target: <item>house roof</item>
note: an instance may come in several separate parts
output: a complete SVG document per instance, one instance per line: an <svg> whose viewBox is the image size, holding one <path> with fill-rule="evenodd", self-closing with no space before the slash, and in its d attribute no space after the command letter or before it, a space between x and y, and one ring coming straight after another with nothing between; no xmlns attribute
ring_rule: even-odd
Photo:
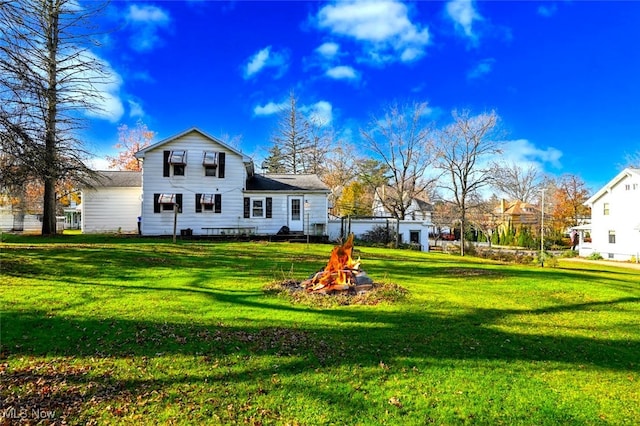
<svg viewBox="0 0 640 426"><path fill-rule="evenodd" d="M251 162L250 158L245 155L241 152L234 148L228 145L222 141L204 132L195 126L180 133L162 140L143 149L139 151L135 154L136 158L144 159L146 153L178 139L190 133L194 132L198 133L204 137L213 141L221 145L226 149L242 157L244 162Z"/></svg>
<svg viewBox="0 0 640 426"><path fill-rule="evenodd" d="M502 213L514 216L519 215L536 214L541 211L535 206L531 204L518 200L506 203L504 207L504 211L502 211L502 204L496 208L497 213Z"/></svg>
<svg viewBox="0 0 640 426"><path fill-rule="evenodd" d="M108 171L96 171L97 175L88 183L93 187L141 187L142 183L142 173L137 171L115 171L112 170Z"/></svg>
<svg viewBox="0 0 640 426"><path fill-rule="evenodd" d="M433 211L433 205L428 201L426 196L422 193L418 194L415 194L412 199L412 203L414 201L419 212L429 212ZM397 198L398 193L397 189L391 186L385 185L384 187L380 187L376 189L375 195L378 199L380 191L381 193L389 197ZM387 210L385 206L382 207Z"/></svg>
<svg viewBox="0 0 640 426"><path fill-rule="evenodd" d="M608 192L623 179L630 177L634 175L640 177L640 169L636 168L626 168L623 170L604 186L585 202L584 204L591 207L595 202Z"/></svg>
<svg viewBox="0 0 640 426"><path fill-rule="evenodd" d="M247 180L246 191L289 191L296 190L311 191L330 192L329 188L321 181L317 175L311 174L261 174L256 174Z"/></svg>

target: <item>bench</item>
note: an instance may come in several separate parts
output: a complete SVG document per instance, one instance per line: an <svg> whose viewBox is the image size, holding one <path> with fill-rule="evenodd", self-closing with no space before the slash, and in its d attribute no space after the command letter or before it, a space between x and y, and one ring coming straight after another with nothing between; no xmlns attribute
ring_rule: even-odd
<svg viewBox="0 0 640 426"><path fill-rule="evenodd" d="M221 235L229 236L250 235L255 233L256 227L249 227L243 226L245 227L203 227L201 228L203 232L206 236L212 236Z"/></svg>

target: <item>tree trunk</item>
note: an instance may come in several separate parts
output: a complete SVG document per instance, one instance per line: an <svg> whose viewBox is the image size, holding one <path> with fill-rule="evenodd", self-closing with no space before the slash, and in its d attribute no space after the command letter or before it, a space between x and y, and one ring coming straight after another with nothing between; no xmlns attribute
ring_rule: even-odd
<svg viewBox="0 0 640 426"><path fill-rule="evenodd" d="M51 20L47 28L47 50L48 54L47 69L47 86L45 99L47 103L45 113L45 146L44 169L45 173L44 180L44 195L43 212L42 235L51 235L56 233L56 201L55 186L58 180L56 147L57 143L57 131L56 127L58 99L57 84L58 71L57 66L57 54L59 42L58 36L59 26L59 6L48 0L49 15L47 18Z"/></svg>

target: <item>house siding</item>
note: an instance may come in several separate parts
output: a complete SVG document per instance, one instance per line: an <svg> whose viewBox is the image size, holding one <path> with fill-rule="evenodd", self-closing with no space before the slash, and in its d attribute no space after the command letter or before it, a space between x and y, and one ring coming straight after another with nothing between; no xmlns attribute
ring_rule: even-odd
<svg viewBox="0 0 640 426"><path fill-rule="evenodd" d="M203 228L212 227L248 226L242 223L243 203L242 191L246 176L245 166L241 156L226 149L221 145L197 132L191 132L154 150L146 152L143 165L143 189L144 187L142 214L143 218L142 229L143 235L169 235L173 234L174 216L173 211L164 211L154 214L154 194L163 193L182 194L182 212L177 215L177 230L191 228L194 235L206 233ZM165 164L164 159L166 150L186 150L186 164L184 176L164 176ZM204 151L225 152L225 174L223 179L217 176L205 176L205 170L202 161ZM221 199L221 212L205 211L197 213L195 194L218 194ZM230 218L238 218L242 220L230 222Z"/></svg>
<svg viewBox="0 0 640 426"><path fill-rule="evenodd" d="M633 256L637 259L640 252L640 229L636 229L640 224L640 217L638 213L640 209L640 175L636 173L628 173L608 187L604 193L591 203L591 238L590 251L599 253L604 259L621 260L630 260ZM609 243L609 231L615 232L615 243ZM605 204L608 204L608 214L605 214Z"/></svg>
<svg viewBox="0 0 640 426"><path fill-rule="evenodd" d="M302 197L302 224L304 233L314 235L321 228L322 234L326 234L327 222L328 201L326 193L291 192L283 193L275 191L271 192L261 191L245 191L244 197L253 198L271 198L272 202L272 206L271 210L272 214L272 218L256 218L242 219L243 226L255 227L255 234L275 234L284 226L289 226L288 217L289 198L293 197ZM308 211L304 208L307 203L309 207Z"/></svg>
<svg viewBox="0 0 640 426"><path fill-rule="evenodd" d="M82 228L83 233L123 232L128 233L137 232L137 219L140 214L140 196L142 191L140 187L102 187L94 189L86 189L82 191L82 202L81 206Z"/></svg>
<svg viewBox="0 0 640 426"><path fill-rule="evenodd" d="M192 235L207 235L223 233L234 233L234 229L241 228L255 234L275 234L288 223L288 201L290 196L300 196L311 203L312 211L306 213L305 220L324 224L323 228L326 232L327 212L327 191L295 190L246 190L248 174L244 155L195 130L193 130L143 151L143 183L142 222L141 227L143 235L173 235L175 213L170 209L159 209L153 198L158 199L159 194L182 194L182 207L176 218L176 232L189 229ZM271 217L254 218L245 216L245 201L247 197L265 199L269 199ZM183 176L174 176L171 166L167 177L166 151L186 151L186 164ZM203 164L203 154L206 151L218 152L218 168L215 176L206 176ZM221 202L214 204L214 208L207 210L196 199L196 194L214 194L214 199ZM224 177L218 177L222 161L224 161Z"/></svg>

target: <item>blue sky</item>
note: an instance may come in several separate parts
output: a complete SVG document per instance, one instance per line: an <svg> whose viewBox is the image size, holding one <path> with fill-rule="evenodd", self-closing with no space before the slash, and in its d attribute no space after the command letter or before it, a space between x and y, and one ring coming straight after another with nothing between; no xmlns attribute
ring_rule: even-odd
<svg viewBox="0 0 640 426"><path fill-rule="evenodd" d="M214 136L242 136L239 149L259 161L265 154L276 126L278 108L287 102L290 90L295 90L302 111L322 117L342 136L359 146L359 129L392 102L427 101L432 118L440 125L447 124L452 109L468 109L477 114L494 108L501 118L508 161L537 165L542 171L555 175L570 173L580 175L594 192L618 173L627 155L640 151L640 2L550 1L543 2L475 1L462 0L407 2L388 0L363 2L245 1L225 2L204 1L112 2L102 20L111 31L102 37L102 47L93 52L107 63L114 77L113 83L102 88L106 92L104 117L92 117L86 136L88 148L100 157L113 153L119 124L133 126L140 119L162 139L195 126Z"/></svg>

